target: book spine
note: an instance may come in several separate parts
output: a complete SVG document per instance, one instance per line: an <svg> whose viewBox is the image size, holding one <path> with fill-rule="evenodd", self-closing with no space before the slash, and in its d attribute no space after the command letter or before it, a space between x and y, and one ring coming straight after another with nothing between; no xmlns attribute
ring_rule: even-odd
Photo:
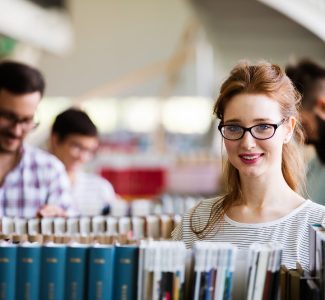
<svg viewBox="0 0 325 300"><path fill-rule="evenodd" d="M14 245L0 245L0 300L15 300L15 292L16 270L16 265L17 247Z"/></svg>
<svg viewBox="0 0 325 300"><path fill-rule="evenodd" d="M43 246L42 252L41 265L41 289L40 296L42 300L60 300L64 299L65 268L66 254L66 246L62 245L49 246L45 245L47 246Z"/></svg>
<svg viewBox="0 0 325 300"><path fill-rule="evenodd" d="M89 249L88 247L81 246L79 247L67 247L66 262L66 267L65 296L65 300L84 300L86 291L85 287L86 285L86 272L88 257L87 258Z"/></svg>
<svg viewBox="0 0 325 300"><path fill-rule="evenodd" d="M41 253L41 245L35 246L22 246L18 247L17 260L17 275L16 292L17 290L16 300L22 300L39 299L40 283L40 275Z"/></svg>
<svg viewBox="0 0 325 300"><path fill-rule="evenodd" d="M113 280L115 280L114 276L114 256L115 250L113 246L104 246L100 247L94 247L90 248L89 253L89 263L88 267L89 269L88 292L88 299L105 300L110 300L118 298L113 298Z"/></svg>
<svg viewBox="0 0 325 300"><path fill-rule="evenodd" d="M138 260L139 248L136 246L116 246L115 263L115 273L114 280L115 278L114 289L114 299L127 300L132 300L137 293L137 282L138 264Z"/></svg>

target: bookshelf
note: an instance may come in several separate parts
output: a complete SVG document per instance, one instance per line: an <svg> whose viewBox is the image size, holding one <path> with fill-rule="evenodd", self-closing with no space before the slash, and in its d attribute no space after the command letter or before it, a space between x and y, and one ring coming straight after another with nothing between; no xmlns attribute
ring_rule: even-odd
<svg viewBox="0 0 325 300"><path fill-rule="evenodd" d="M134 219L125 217L118 218L97 216L93 218L49 219L32 219L28 220L5 218L1 218L0 253L0 296L4 299L12 300L25 299L79 299L83 300L92 299L106 300L115 299L137 299L141 300L162 299L188 300L213 299L279 299L283 300L304 299L323 299L324 267L325 229L319 224L310 225L310 270L303 270L298 262L296 269L288 269L281 264L282 247L278 243L252 244L248 250L240 249L229 243L222 243L203 241L196 242L192 249L187 249L182 241L171 241L169 237L174 225L172 216L153 216ZM135 229L140 223L145 230L134 235Z"/></svg>

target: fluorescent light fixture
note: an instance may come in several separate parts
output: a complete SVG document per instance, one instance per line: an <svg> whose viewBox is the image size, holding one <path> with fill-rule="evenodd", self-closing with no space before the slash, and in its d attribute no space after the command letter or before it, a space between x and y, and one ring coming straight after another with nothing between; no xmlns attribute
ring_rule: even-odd
<svg viewBox="0 0 325 300"><path fill-rule="evenodd" d="M132 98L128 98L121 100L122 116L122 126L126 129L136 132L150 132L154 131L157 127L160 121L160 100L156 98L144 97L146 98L139 98L136 97Z"/></svg>
<svg viewBox="0 0 325 300"><path fill-rule="evenodd" d="M54 9L46 9L26 0L0 0L0 32L19 41L23 42L59 55L67 53L71 49L73 37L72 28L69 16L65 12L64 10Z"/></svg>
<svg viewBox="0 0 325 300"><path fill-rule="evenodd" d="M39 106L37 110L37 115L36 115L40 123L41 128L42 127L51 127L53 123L56 116L61 112L71 106L71 100L70 98L62 97L50 97L48 98L43 98L39 105Z"/></svg>
<svg viewBox="0 0 325 300"><path fill-rule="evenodd" d="M92 120L98 128L100 132L110 132L117 128L119 111L117 99L113 98L100 98L98 99L92 99L82 102L81 106L87 113Z"/></svg>
<svg viewBox="0 0 325 300"><path fill-rule="evenodd" d="M210 126L212 117L212 100L208 98L198 97L173 97L166 99L163 106L162 115L162 122L164 126L168 131L172 133L193 134L201 134L206 133Z"/></svg>

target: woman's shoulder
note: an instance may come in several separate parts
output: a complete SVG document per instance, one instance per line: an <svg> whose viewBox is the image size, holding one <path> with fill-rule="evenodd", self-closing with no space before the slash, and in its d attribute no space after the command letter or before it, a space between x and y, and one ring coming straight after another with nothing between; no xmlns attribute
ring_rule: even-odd
<svg viewBox="0 0 325 300"><path fill-rule="evenodd" d="M321 204L311 201L313 200L308 199L307 201L306 199L306 203L305 210L306 210L311 213L315 214L319 214L324 215L325 213L325 206Z"/></svg>
<svg viewBox="0 0 325 300"><path fill-rule="evenodd" d="M306 200L306 202L302 210L298 213L308 218L308 222L311 223L320 223L325 224L325 206L314 202L310 200Z"/></svg>

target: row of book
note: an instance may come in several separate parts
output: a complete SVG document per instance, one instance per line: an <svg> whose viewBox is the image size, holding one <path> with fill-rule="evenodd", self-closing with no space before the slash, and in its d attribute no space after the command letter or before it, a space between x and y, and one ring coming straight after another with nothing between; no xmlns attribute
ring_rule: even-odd
<svg viewBox="0 0 325 300"><path fill-rule="evenodd" d="M168 194L166 193L153 198L140 198L132 199L132 201L123 201L121 200L112 202L103 212L104 213L115 217L130 216L162 215L166 214L173 215L182 215L194 206L201 200L203 199L202 195L192 195L172 194Z"/></svg>
<svg viewBox="0 0 325 300"><path fill-rule="evenodd" d="M283 285L284 287L283 300L290 299L309 299L316 300L325 299L325 228L323 224L311 224L309 227L309 270L303 270L298 263L296 269L288 270L283 266L281 270Z"/></svg>
<svg viewBox="0 0 325 300"><path fill-rule="evenodd" d="M197 242L194 247L195 255L194 278L192 286L193 288L192 292L194 300L203 299L209 300L218 299L222 299L227 300L231 298L232 286L232 279L235 266L236 251L236 247L227 243L219 243Z"/></svg>
<svg viewBox="0 0 325 300"><path fill-rule="evenodd" d="M51 236L64 239L66 238L89 237L89 238L108 237L113 241L116 240L123 244L141 240L146 238L158 240L159 239L170 239L172 230L181 220L181 216L159 215L150 215L145 217L122 217L118 218L110 216L103 216L75 218L40 218L28 219L3 217L0 221L0 232L3 239L17 239L17 243L19 238L25 237L24 240L29 236L33 236L42 235L47 237Z"/></svg>
<svg viewBox="0 0 325 300"><path fill-rule="evenodd" d="M325 229L322 224L311 224L309 227L309 265L308 270L302 268L298 262L295 269L288 269L286 266L282 265L280 269L280 284L281 288L280 299L283 300L325 300Z"/></svg>
<svg viewBox="0 0 325 300"><path fill-rule="evenodd" d="M0 298L8 300L56 300L71 299L90 300L133 299L137 288L136 283L138 256L138 247L129 245L118 246L98 244L90 246L79 244L72 244L68 245L50 243L43 245L36 243L23 243L19 245L1 242L0 247Z"/></svg>
<svg viewBox="0 0 325 300"><path fill-rule="evenodd" d="M281 294L280 300L318 300L325 299L321 295L320 282L319 277L316 277L308 271L303 269L298 262L296 268L292 269L288 269L283 264L280 269L280 278Z"/></svg>
<svg viewBox="0 0 325 300"><path fill-rule="evenodd" d="M184 242L170 241L143 241L138 245L79 244L81 243L57 244L51 242L44 244L26 242L17 244L1 241L0 246L0 293L1 299L14 300L28 299L39 300L73 300L109 300L114 299L133 300L218 300L239 299L259 300L266 299L275 299L279 288L278 271L280 267L281 255L278 246L253 244L249 250L248 257L252 263L246 265L245 271L241 275L245 277L245 286L239 292L232 288L237 286L235 278L237 255L238 249L229 243L195 242L193 249L186 249ZM272 276L268 276L270 270Z"/></svg>
<svg viewBox="0 0 325 300"><path fill-rule="evenodd" d="M250 248L249 254L249 258L247 296L247 300L261 299L265 300L278 299L279 293L279 274L281 262L282 250L282 245L275 243L271 243L267 244L252 244Z"/></svg>
<svg viewBox="0 0 325 300"><path fill-rule="evenodd" d="M149 199L135 199L129 202L130 208L129 208L131 216L145 216L154 214L157 215L182 215L196 205L203 197L199 195L193 195L169 194L165 193L155 199L147 200ZM116 216L120 216L122 211L118 208L119 204L115 205L111 207L111 215Z"/></svg>

